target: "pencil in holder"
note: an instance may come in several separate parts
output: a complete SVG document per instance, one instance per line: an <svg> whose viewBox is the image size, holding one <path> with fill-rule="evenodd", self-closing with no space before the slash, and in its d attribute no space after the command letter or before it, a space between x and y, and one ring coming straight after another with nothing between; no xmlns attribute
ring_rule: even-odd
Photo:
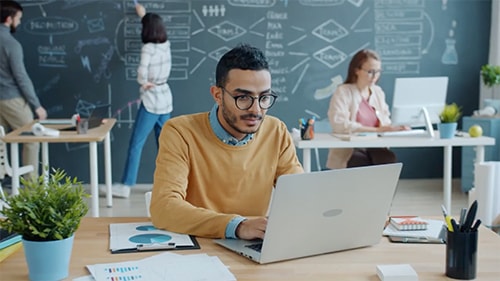
<svg viewBox="0 0 500 281"><path fill-rule="evenodd" d="M86 134L88 130L88 119L81 119L77 121L76 126L77 130L77 134Z"/></svg>
<svg viewBox="0 0 500 281"><path fill-rule="evenodd" d="M304 140L310 140L314 138L314 119L312 118L306 120L302 118L300 124L301 139Z"/></svg>

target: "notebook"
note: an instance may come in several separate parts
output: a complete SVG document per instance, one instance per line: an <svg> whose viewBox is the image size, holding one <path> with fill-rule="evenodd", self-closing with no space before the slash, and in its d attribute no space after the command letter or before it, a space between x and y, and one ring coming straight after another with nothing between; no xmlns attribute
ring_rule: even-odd
<svg viewBox="0 0 500 281"><path fill-rule="evenodd" d="M401 162L393 164L379 165L280 176L277 181L269 212L265 239L261 241L251 241L235 239L215 239L214 242L252 260L261 264L369 246L379 243L390 208L402 166ZM262 245L260 252L254 249L257 245Z"/></svg>

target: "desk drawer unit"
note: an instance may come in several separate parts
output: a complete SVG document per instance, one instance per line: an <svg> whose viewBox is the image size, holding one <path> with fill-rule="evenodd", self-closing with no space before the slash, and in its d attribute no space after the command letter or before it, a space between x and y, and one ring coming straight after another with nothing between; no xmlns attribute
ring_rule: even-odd
<svg viewBox="0 0 500 281"><path fill-rule="evenodd" d="M467 132L470 126L477 124L481 126L483 130L483 135L495 138L495 146L485 146L485 161L500 161L500 151L499 147L500 139L500 118L478 117L464 117L462 121L462 130ZM461 183L461 188L463 192L467 192L473 187L474 177L474 168L475 154L474 147L462 147Z"/></svg>

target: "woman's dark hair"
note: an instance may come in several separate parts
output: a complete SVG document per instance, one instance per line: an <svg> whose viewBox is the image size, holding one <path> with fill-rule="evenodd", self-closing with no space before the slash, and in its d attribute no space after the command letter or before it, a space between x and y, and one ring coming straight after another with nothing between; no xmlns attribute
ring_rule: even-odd
<svg viewBox="0 0 500 281"><path fill-rule="evenodd" d="M223 55L219 61L216 68L216 85L220 87L224 87L226 85L227 81L228 72L233 69L249 70L253 70L257 71L262 70L269 70L269 66L267 60L265 56L261 50L255 47L251 46L247 44L239 44L234 48Z"/></svg>
<svg viewBox="0 0 500 281"><path fill-rule="evenodd" d="M347 77L344 83L348 84L351 83L356 83L358 78L356 74L356 70L360 69L365 62L370 58L380 61L380 57L379 56L375 51L368 49L362 49L355 54L351 60L349 65Z"/></svg>
<svg viewBox="0 0 500 281"><path fill-rule="evenodd" d="M14 1L0 1L0 23L5 23L7 18L10 17L8 16L14 17L18 11L23 11L23 10L22 6L18 3Z"/></svg>
<svg viewBox="0 0 500 281"><path fill-rule="evenodd" d="M142 26L141 39L144 44L149 43L162 43L166 42L168 38L167 35L165 26L162 18L158 14L152 13L146 13L141 20Z"/></svg>

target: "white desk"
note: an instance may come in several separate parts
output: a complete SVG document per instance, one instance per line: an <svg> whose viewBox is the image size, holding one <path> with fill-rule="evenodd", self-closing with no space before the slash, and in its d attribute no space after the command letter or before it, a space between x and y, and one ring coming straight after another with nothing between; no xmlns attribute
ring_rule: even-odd
<svg viewBox="0 0 500 281"><path fill-rule="evenodd" d="M111 164L110 131L116 122L116 119L106 119L101 126L91 129L85 134L77 134L76 131L61 131L59 137L43 136L36 136L22 135L21 132L30 131L34 122L26 125L11 132L4 137L3 141L11 144L12 188L12 193L17 195L19 186L19 176L18 172L19 166L19 143L40 142L42 147L42 161L43 167L49 167L48 146L49 143L58 143L85 142L89 143L91 201L91 211L93 217L99 217L98 170L97 147L97 142L104 142L105 176L105 180L107 188L107 206L112 207L112 198L111 185L112 181ZM46 125L46 127L55 128L60 128L60 125ZM49 171L45 171L47 176Z"/></svg>
<svg viewBox="0 0 500 281"><path fill-rule="evenodd" d="M444 152L443 171L443 186L444 206L451 211L451 191L452 169L452 146L476 146L476 162L480 162L484 161L484 145L495 145L495 139L490 137L479 137L475 138L465 137L457 137L450 139L440 139L437 131L435 138L415 136L411 137L394 136L388 137L380 137L373 139L346 141L341 140L330 134L320 133L314 135L314 140L295 140L296 147L303 150L303 167L306 173L311 171L311 149L318 148L351 148L404 147L443 147Z"/></svg>

